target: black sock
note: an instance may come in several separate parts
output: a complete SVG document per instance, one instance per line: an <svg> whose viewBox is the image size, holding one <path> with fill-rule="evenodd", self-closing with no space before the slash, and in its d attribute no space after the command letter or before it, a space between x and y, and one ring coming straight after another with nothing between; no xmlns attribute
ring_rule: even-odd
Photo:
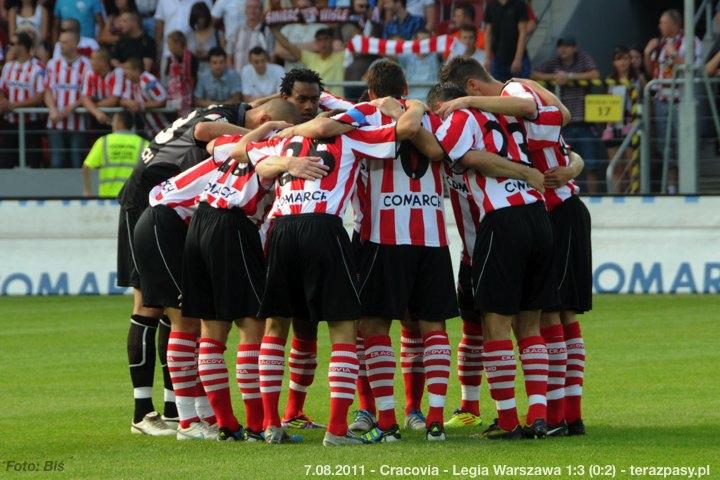
<svg viewBox="0 0 720 480"><path fill-rule="evenodd" d="M139 315L132 315L127 340L127 347L130 375L134 391L135 405L133 419L135 423L141 422L145 415L153 411L152 390L155 365L155 332L158 326L158 319Z"/></svg>
<svg viewBox="0 0 720 480"><path fill-rule="evenodd" d="M168 395L173 389L172 381L167 364L167 354L170 331L171 330L169 318L165 315L159 320L158 333L158 356L162 369L165 393L164 410L163 415L168 418L177 418L178 414L176 404L174 400L174 393L172 396Z"/></svg>

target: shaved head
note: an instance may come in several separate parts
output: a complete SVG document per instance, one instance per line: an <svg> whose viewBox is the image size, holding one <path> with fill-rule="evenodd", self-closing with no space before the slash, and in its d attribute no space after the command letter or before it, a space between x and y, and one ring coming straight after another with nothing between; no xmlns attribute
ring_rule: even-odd
<svg viewBox="0 0 720 480"><path fill-rule="evenodd" d="M256 128L266 121L284 121L293 124L301 123L302 119L296 106L285 99L278 98L269 101L259 106L248 111L246 118L246 128Z"/></svg>

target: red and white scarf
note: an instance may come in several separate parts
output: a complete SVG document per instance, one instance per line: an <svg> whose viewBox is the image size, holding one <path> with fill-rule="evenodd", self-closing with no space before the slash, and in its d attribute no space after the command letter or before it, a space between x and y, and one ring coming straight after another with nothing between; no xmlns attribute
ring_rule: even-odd
<svg viewBox="0 0 720 480"><path fill-rule="evenodd" d="M352 54L360 54L388 55L411 54L415 54L420 55L432 53L444 53L450 51L455 38L449 35L442 35L420 40L390 40L372 37L367 37L360 35L355 35L349 42L347 47Z"/></svg>

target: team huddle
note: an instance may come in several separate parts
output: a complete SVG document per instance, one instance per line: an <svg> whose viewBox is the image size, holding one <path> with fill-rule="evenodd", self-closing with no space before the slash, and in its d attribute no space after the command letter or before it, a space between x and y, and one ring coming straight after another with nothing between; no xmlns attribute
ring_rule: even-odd
<svg viewBox="0 0 720 480"><path fill-rule="evenodd" d="M149 145L122 190L118 245L118 284L136 289L128 341L128 354L135 401L132 433L176 436L179 440L208 439L298 443L303 438L289 430L314 428L325 429L325 447L401 441L401 426L396 416L394 390L397 359L390 334L392 320L401 321L400 358L406 400L404 428L425 431L428 442L446 440L446 429L481 425L479 398L484 369L498 417L480 436L493 440L584 434L581 404L585 351L577 315L591 309L590 219L573 180L583 169L583 160L564 143L559 132L571 115L553 94L530 80L495 81L476 60L457 57L444 67L426 102L402 99L408 90L402 68L388 60L379 60L370 67L365 101L355 104L325 92L320 77L312 70L296 69L285 74L279 94L252 103L199 108L158 134ZM303 412L307 390L316 375L318 323L327 321L331 346L329 362L330 409L326 425L315 422ZM445 321L461 316L463 337L458 347L458 375L463 403L446 420L445 406L452 359ZM244 427L233 412L228 371L223 355L233 322L239 329L235 376L246 408ZM446 231L444 192L448 193L463 249L456 287ZM155 331L159 331L158 355L163 365L165 392L163 416L156 412L152 402ZM517 339L529 409L521 420L515 402L516 361L512 335ZM286 409L280 416L279 401L286 366L290 369ZM349 203L355 218L352 239L342 224ZM349 410L357 395L360 407L349 423ZM424 413L420 406L426 389L429 408ZM293 331L288 361L284 349Z"/></svg>

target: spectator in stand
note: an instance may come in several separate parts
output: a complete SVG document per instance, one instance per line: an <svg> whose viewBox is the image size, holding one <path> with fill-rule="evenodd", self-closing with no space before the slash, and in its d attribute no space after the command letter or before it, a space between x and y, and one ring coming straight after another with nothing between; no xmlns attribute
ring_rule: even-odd
<svg viewBox="0 0 720 480"><path fill-rule="evenodd" d="M194 4L191 10L189 23L190 23L191 30L187 37L188 48L198 61L198 75L209 70L209 51L216 47L224 48L225 43L218 30L214 27L209 7L205 3L199 2Z"/></svg>
<svg viewBox="0 0 720 480"><path fill-rule="evenodd" d="M672 79L675 66L684 62L684 57L686 46L685 36L682 29L683 23L682 14L677 10L672 9L666 11L660 16L659 25L660 36L649 41L644 52L645 64L654 79ZM653 113L655 130L653 136L659 143L661 152L663 149L667 126L669 108L670 102L677 102L680 98L682 90L680 87L673 90L672 86L663 86L655 90L654 107ZM668 170L668 193L677 193L677 142L671 140L670 159L672 163ZM700 66L702 59L702 45L700 40L695 36L693 45L695 62ZM678 108L673 108L671 139L677 139Z"/></svg>
<svg viewBox="0 0 720 480"><path fill-rule="evenodd" d="M714 44L708 56L708 60L705 65L705 69L706 73L709 77L713 77L720 76L720 36Z"/></svg>
<svg viewBox="0 0 720 480"><path fill-rule="evenodd" d="M531 70L530 62L526 50L528 14L527 7L523 0L496 0L487 4L484 17L485 25L485 33L486 67L496 79L504 82L514 76L529 77Z"/></svg>
<svg viewBox="0 0 720 480"><path fill-rule="evenodd" d="M249 51L249 64L244 66L241 72L240 77L242 88L242 97L245 102L251 102L259 98L271 95L279 91L282 79L285 73L284 69L280 65L269 63L269 53L260 47L255 47Z"/></svg>
<svg viewBox="0 0 720 480"><path fill-rule="evenodd" d="M436 83L441 63L438 54L433 53L420 55L412 54L399 55L398 60L405 73L406 80L410 84L414 82L425 82ZM431 87L410 87L406 98L424 101ZM421 29L415 35L415 39L420 40L430 38L430 32L426 29Z"/></svg>
<svg viewBox="0 0 720 480"><path fill-rule="evenodd" d="M80 102L94 118L97 123L95 127L110 124L110 117L104 112L99 109L118 106L121 98L129 87L126 83L124 72L121 67L112 68L109 53L106 49L100 49L93 53L90 61L92 69L85 74Z"/></svg>
<svg viewBox="0 0 720 480"><path fill-rule="evenodd" d="M411 40L417 31L425 27L426 22L424 18L410 14L406 9L407 0L384 0L383 6L386 17L386 21L382 36L387 39L395 36L399 36L406 40Z"/></svg>
<svg viewBox="0 0 720 480"><path fill-rule="evenodd" d="M249 51L255 47L259 46L269 52L273 50L273 37L268 27L263 25L263 12L260 0L247 0L245 6L245 23L238 28L235 36L228 46L228 51L231 60L236 71L240 72L249 60Z"/></svg>
<svg viewBox="0 0 720 480"><path fill-rule="evenodd" d="M67 31L78 33L80 40L78 46L78 52L82 55L89 58L93 51L99 50L99 43L92 37L87 37L80 34L80 22L73 18L63 19L60 25L61 33ZM55 43L53 54L53 58L57 58L61 57L61 47L59 41Z"/></svg>
<svg viewBox="0 0 720 480"><path fill-rule="evenodd" d="M0 75L0 113L5 113L3 127L5 132L2 136L2 148L6 151L4 155L0 155L0 168L11 168L17 165L17 156L12 152L18 148L18 138L16 133L18 121L17 114L9 113L16 108L25 107L41 106L43 100L44 84L44 69L32 58L31 53L33 42L27 32L20 31L10 36L9 48L8 53L13 59L6 62ZM44 129L44 121L36 114L30 114L25 116L27 136L26 145L33 147L40 143L36 133ZM33 153L27 156L28 165L32 167L39 167L43 156L33 151L28 151Z"/></svg>
<svg viewBox="0 0 720 480"><path fill-rule="evenodd" d="M175 31L179 31L187 36L191 30L189 20L192 7L196 2L201 1L209 7L212 5L210 0L159 0L157 6L154 17L156 22L155 25L155 41L157 45L163 47L158 49L163 61L170 55L168 48L167 38L170 33ZM161 63L160 68L163 72L166 66L165 63Z"/></svg>
<svg viewBox="0 0 720 480"><path fill-rule="evenodd" d="M46 42L49 38L49 13L46 7L38 2L38 0L20 0L19 4L11 7L8 11L8 36L11 37L18 31L26 31L29 29L33 31L38 42Z"/></svg>
<svg viewBox="0 0 720 480"><path fill-rule="evenodd" d="M406 9L409 14L417 17L421 17L425 19L425 28L430 32L434 32L437 25L437 9L434 0L407 0L406 5Z"/></svg>
<svg viewBox="0 0 720 480"><path fill-rule="evenodd" d="M643 50L636 46L634 46L629 48L629 54L632 67L634 68L638 75L639 80L642 82L643 86L647 83L648 79L648 75L644 62Z"/></svg>
<svg viewBox="0 0 720 480"><path fill-rule="evenodd" d="M119 41L121 32L122 31L120 18L123 13L132 12L137 12L137 7L134 0L114 0L115 1L109 5L112 7L108 9L108 15L107 20L98 38L99 42L109 48L113 46Z"/></svg>
<svg viewBox="0 0 720 480"><path fill-rule="evenodd" d="M136 57L142 59L143 67L145 71L152 71L155 63L157 47L153 38L142 30L141 16L136 12L127 12L120 15L119 21L120 39L115 45L112 51L113 66L119 66L131 57Z"/></svg>
<svg viewBox="0 0 720 480"><path fill-rule="evenodd" d="M472 4L463 3L454 6L452 18L449 23L446 22L441 28L440 34L450 34L457 39L459 39L461 27L472 27L476 29L476 39L475 48L482 51L484 57L485 43L485 37L482 29L477 28L476 21L476 11ZM444 54L445 57L463 55L467 46L460 42L454 42L449 51Z"/></svg>
<svg viewBox="0 0 720 480"><path fill-rule="evenodd" d="M149 72L143 70L141 59L134 57L129 57L122 65L126 77L130 82L130 88L119 104L135 114L135 120L142 119L145 131L151 139L168 124L164 115L153 112L146 112L147 110L165 107L167 99L167 94L160 81Z"/></svg>
<svg viewBox="0 0 720 480"><path fill-rule="evenodd" d="M280 32L294 45L301 49L313 50L315 47L315 35L319 29L327 28L326 25L318 23L295 23L282 26ZM290 56L288 51L279 44L275 46L275 57L285 59L285 70L288 71L295 68L303 68L302 62L289 60ZM310 0L291 0L291 8L304 8L314 6L314 1ZM274 50L267 50L270 52Z"/></svg>
<svg viewBox="0 0 720 480"><path fill-rule="evenodd" d="M362 35L379 37L382 32L382 26L372 21L372 10L370 7L369 0L353 0L349 17L349 23L356 25L359 29Z"/></svg>
<svg viewBox="0 0 720 480"><path fill-rule="evenodd" d="M140 16L141 29L148 35L154 39L156 28L155 29L156 22L154 16L157 8L158 0L136 0L137 9Z"/></svg>
<svg viewBox="0 0 720 480"><path fill-rule="evenodd" d="M98 196L106 198L116 198L122 189L126 180L131 174L136 164L141 158L142 152L149 142L131 131L133 123L132 115L127 111L121 111L114 114L112 118L112 133L99 138L94 144L87 156L82 166L83 178L83 196L92 196L90 169L99 169L98 180Z"/></svg>
<svg viewBox="0 0 720 480"><path fill-rule="evenodd" d="M342 82L344 77L344 71L345 51L339 51L337 52L333 51L333 31L329 28L325 28L317 31L315 35L315 45L317 52L312 51L300 48L290 43L286 37L277 29L272 30L278 42L290 55L290 60L299 61L309 69L318 73L322 79L324 83ZM332 87L327 89L337 96L342 96L342 87Z"/></svg>
<svg viewBox="0 0 720 480"><path fill-rule="evenodd" d="M533 0L524 0L526 1L528 17L527 29L527 33L528 37L533 33L537 26L537 18L531 4Z"/></svg>
<svg viewBox="0 0 720 480"><path fill-rule="evenodd" d="M571 112L571 123L564 127L563 133L570 146L584 159L588 193L598 193L598 172L606 163L606 152L594 125L585 122L585 97L587 90L583 87L565 84L578 80L591 80L598 79L600 75L595 62L590 55L577 49L575 38L562 38L557 41L557 55L541 65L532 74L533 79L554 82L562 87L560 97L561 101Z"/></svg>
<svg viewBox="0 0 720 480"><path fill-rule="evenodd" d="M194 104L198 107L206 107L212 104L225 103L239 103L242 99L242 94L240 76L234 69L228 67L227 56L226 52L220 47L215 47L209 51L209 70L198 77L198 82L195 88L194 95ZM273 93L277 93L276 89Z"/></svg>
<svg viewBox="0 0 720 480"><path fill-rule="evenodd" d="M642 88L642 84L637 72L631 63L629 51L623 45L615 48L613 55L612 72L608 80L616 81L616 85L608 85L608 94L619 96L623 99L623 121L607 125L602 137L607 147L607 155L609 159L613 158L623 140L629 133L632 127L633 116L631 94L633 88L639 94ZM614 193L620 193L625 192L629 182L628 162L632 157L632 149L630 148L625 151L624 161L616 166L614 173Z"/></svg>
<svg viewBox="0 0 720 480"><path fill-rule="evenodd" d="M78 46L80 37L77 32L68 30L61 33L59 39L61 54L60 58L53 58L48 62L46 70L44 100L49 110L49 115L47 124L51 158L51 168L80 168L82 160L81 151L83 147L85 124L85 117L74 113L74 109L78 106L85 74L91 70L90 61L79 53Z"/></svg>
<svg viewBox="0 0 720 480"><path fill-rule="evenodd" d="M476 26L464 25L459 28L459 36L455 43L460 45L464 48L464 52L458 53L458 48L453 48L448 58L448 61L456 56L462 56L468 58L473 58L481 64L485 64L485 51L477 48L477 30Z"/></svg>
<svg viewBox="0 0 720 480"><path fill-rule="evenodd" d="M102 31L104 24L104 8L100 0L56 0L54 8L54 27L56 32L60 31L61 21L72 18L78 20L80 27L80 35L84 37L95 38L97 34L96 29Z"/></svg>
<svg viewBox="0 0 720 480"><path fill-rule="evenodd" d="M167 60L164 75L166 81L167 93L167 107L178 111L180 116L183 116L189 112L193 105L193 88L196 83L198 70L198 60L190 51L187 47L187 41L185 36L182 32L176 31L168 34L168 47L170 52L170 56Z"/></svg>
<svg viewBox="0 0 720 480"><path fill-rule="evenodd" d="M238 29L241 25L245 23L245 10L246 0L217 0L212 7L211 14L216 24L216 28L219 28L219 24L222 22L224 30L224 34L225 44L229 44L234 39Z"/></svg>

